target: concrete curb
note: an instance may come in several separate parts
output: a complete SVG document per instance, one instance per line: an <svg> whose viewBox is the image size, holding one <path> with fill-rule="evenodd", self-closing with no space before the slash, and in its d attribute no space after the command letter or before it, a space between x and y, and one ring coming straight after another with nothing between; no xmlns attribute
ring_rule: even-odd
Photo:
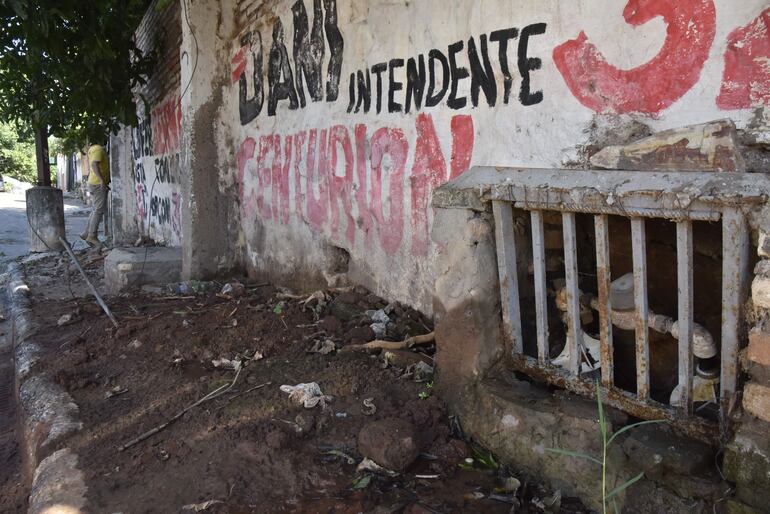
<svg viewBox="0 0 770 514"><path fill-rule="evenodd" d="M27 475L32 477L32 488L29 499L28 514L59 512L80 512L84 505L86 488L82 472L77 468L78 456L66 447L52 453L51 450L63 439L82 428L82 423L77 420L78 408L70 395L47 374L32 375L31 370L38 358L40 349L33 338L38 327L35 321L23 270L18 264L11 264L8 269L9 279L6 291L15 369L15 387L21 421L24 470Z"/></svg>

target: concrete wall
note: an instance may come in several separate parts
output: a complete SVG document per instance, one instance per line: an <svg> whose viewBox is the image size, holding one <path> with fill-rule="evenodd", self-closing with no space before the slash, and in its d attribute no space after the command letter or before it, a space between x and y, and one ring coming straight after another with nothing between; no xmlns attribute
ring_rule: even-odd
<svg viewBox="0 0 770 514"><path fill-rule="evenodd" d="M159 72L154 76L140 126L122 134L120 142L133 156L132 166L123 172L124 219L135 220L139 231L165 243L187 247L187 275L201 275L240 266L291 285L311 287L337 281L340 272L384 295L430 312L435 273L435 247L428 236L433 218L429 200L434 187L478 164L541 167L585 167L610 127L623 138L727 117L744 130L770 98L769 49L766 1L690 0L675 2L657 0L503 1L422 0L418 2L331 0L221 0L173 5L160 15L151 8L139 33L141 42L160 30L170 43Z"/></svg>
<svg viewBox="0 0 770 514"><path fill-rule="evenodd" d="M329 266L331 244L351 253L350 276L385 295L429 311L434 279L433 247L428 236L433 216L429 204L432 188L479 164L537 167L582 166L599 127L641 121L654 131L728 117L744 128L754 116L753 108L769 101L770 85L767 68L751 56L768 55L764 0L742 1L739 7L727 0L639 1L584 0L579 2L486 0L482 2L424 0L419 2L287 1L224 2L222 11L235 10L235 28L226 57L231 63L222 99L218 153L220 179L236 187L240 210L240 239L245 245L245 264L288 278Z"/></svg>
<svg viewBox="0 0 770 514"><path fill-rule="evenodd" d="M181 184L180 147L181 137L180 60L182 37L180 4L173 3L161 11L155 9L157 0L149 8L136 33L137 45L143 52L157 51L159 55L157 67L146 83L136 88L138 125L123 130L112 138L111 145L114 181L113 194L113 209L116 213L116 240L120 243L133 242L139 234L169 246L181 246Z"/></svg>

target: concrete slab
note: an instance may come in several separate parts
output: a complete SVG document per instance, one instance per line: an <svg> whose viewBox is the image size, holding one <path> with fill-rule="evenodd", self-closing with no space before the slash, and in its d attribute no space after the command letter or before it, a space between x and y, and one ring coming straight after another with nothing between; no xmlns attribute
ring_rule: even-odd
<svg viewBox="0 0 770 514"><path fill-rule="evenodd" d="M153 247L139 247L137 248L116 248L112 250L105 260L105 288L108 294L117 294L123 291L148 285L163 285L179 281L182 268L182 255L181 248Z"/></svg>

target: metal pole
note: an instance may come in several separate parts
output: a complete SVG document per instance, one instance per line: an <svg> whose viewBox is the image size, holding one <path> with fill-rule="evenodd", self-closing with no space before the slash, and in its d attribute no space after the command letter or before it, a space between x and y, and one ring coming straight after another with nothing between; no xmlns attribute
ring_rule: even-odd
<svg viewBox="0 0 770 514"><path fill-rule="evenodd" d="M115 327L118 328L118 322L96 289L88 278L85 272L78 261L68 242L61 237L59 237L59 241L60 241L88 285L92 293L95 297L98 303L105 313L110 319Z"/></svg>

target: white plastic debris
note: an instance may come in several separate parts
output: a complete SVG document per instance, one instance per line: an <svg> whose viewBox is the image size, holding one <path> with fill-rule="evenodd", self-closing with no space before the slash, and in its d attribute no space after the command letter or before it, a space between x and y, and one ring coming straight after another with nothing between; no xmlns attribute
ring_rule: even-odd
<svg viewBox="0 0 770 514"><path fill-rule="evenodd" d="M301 404L307 409L313 408L320 403L323 409L327 402L331 402L333 397L329 395L324 395L321 390L319 385L315 382L310 383L302 383L295 386L287 385L280 386L280 390L289 394L289 398L296 403Z"/></svg>
<svg viewBox="0 0 770 514"><path fill-rule="evenodd" d="M71 322L73 318L73 314L64 314L58 319L57 324L58 326L62 326L67 324Z"/></svg>
<svg viewBox="0 0 770 514"><path fill-rule="evenodd" d="M588 373L601 368L600 341L592 337L583 331L582 339L583 340L581 373ZM557 358L552 360L553 366L567 367L570 359L569 333L568 332L567 341L564 348ZM590 356L593 363L587 357Z"/></svg>
<svg viewBox="0 0 770 514"><path fill-rule="evenodd" d="M235 298L245 295L245 286L239 282L234 281L224 285L221 291L221 295L226 295Z"/></svg>
<svg viewBox="0 0 770 514"><path fill-rule="evenodd" d="M367 457L363 459L361 463L357 467L356 471L360 473L365 471L374 472L379 474L383 474L387 476L394 477L398 475L398 473L394 471L390 470L379 465L371 459Z"/></svg>
<svg viewBox="0 0 770 514"><path fill-rule="evenodd" d="M220 500L209 500L204 502L193 504L189 504L182 507L182 511L202 512L207 510L214 505L224 503Z"/></svg>
<svg viewBox="0 0 770 514"><path fill-rule="evenodd" d="M211 361L215 368L234 370L238 370L241 367L242 363L240 360L232 360L224 358L220 359L215 359Z"/></svg>

